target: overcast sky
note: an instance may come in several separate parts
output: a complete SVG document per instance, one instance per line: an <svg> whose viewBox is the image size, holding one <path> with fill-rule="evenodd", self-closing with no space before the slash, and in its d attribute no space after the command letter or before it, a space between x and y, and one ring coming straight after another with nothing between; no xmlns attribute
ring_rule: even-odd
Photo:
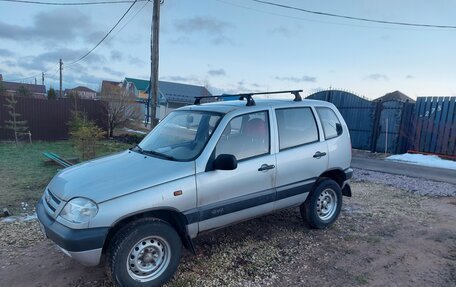
<svg viewBox="0 0 456 287"><path fill-rule="evenodd" d="M243 92L301 88L308 94L320 89L333 88L349 90L369 98L375 98L397 89L412 97L456 95L456 29L437 29L411 28L350 21L313 15L264 5L247 0L165 0L161 8L160 67L160 79L171 81L209 86L212 92ZM102 79L121 81L125 77L150 78L150 28L152 5L141 2L136 4L112 36L83 61L72 66L68 65L93 47L115 23L131 4L96 5L72 7L60 7L0 2L0 71L6 80L13 80L32 76L46 70L46 87L58 88L58 58L64 61L64 87L70 88L82 84L98 90ZM456 0L385 0L379 1L361 0L328 1L314 0L270 0L302 8L381 20L456 25ZM28 78L25 82L35 81ZM48 0L58 2L63 0Z"/></svg>

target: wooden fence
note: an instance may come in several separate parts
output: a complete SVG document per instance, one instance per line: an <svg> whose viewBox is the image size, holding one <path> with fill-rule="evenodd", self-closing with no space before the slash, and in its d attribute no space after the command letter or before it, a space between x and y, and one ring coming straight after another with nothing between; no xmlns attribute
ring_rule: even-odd
<svg viewBox="0 0 456 287"><path fill-rule="evenodd" d="M414 132L413 143L411 147L415 151L438 154L450 156L456 156L456 97L418 97L416 105L414 123Z"/></svg>
<svg viewBox="0 0 456 287"><path fill-rule="evenodd" d="M71 111L76 108L86 114L90 120L94 121L98 126L107 131L107 118L103 111L102 102L95 100L84 100L78 99L76 103L70 99L47 100L23 97L16 97L17 103L16 108L16 112L21 114L21 119L26 120L30 131L32 135L32 140L60 140L69 138L69 128L68 123L70 119ZM10 119L7 108L5 107L6 101L6 97L0 97L0 140L10 140L14 139L12 131L4 128L5 121Z"/></svg>

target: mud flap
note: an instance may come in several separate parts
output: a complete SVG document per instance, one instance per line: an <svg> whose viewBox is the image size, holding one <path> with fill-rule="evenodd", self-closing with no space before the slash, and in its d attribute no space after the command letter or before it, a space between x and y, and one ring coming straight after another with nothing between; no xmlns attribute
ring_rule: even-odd
<svg viewBox="0 0 456 287"><path fill-rule="evenodd" d="M347 183L346 183L343 188L342 191L342 195L344 196L351 197L352 195L352 193L350 185Z"/></svg>

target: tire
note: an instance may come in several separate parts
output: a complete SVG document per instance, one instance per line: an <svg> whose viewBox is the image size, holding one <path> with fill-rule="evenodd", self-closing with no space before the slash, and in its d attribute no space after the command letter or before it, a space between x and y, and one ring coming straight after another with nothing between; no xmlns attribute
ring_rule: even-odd
<svg viewBox="0 0 456 287"><path fill-rule="evenodd" d="M172 226L163 220L152 218L145 218L133 222L120 229L113 237L108 249L107 258L107 274L111 279L115 286L160 286L167 282L173 275L177 269L180 261L182 249L182 243L178 234Z"/></svg>
<svg viewBox="0 0 456 287"><path fill-rule="evenodd" d="M327 228L335 222L339 216L342 204L342 195L340 186L333 180L329 179L324 179L318 183L310 193L305 202L300 207L301 217L309 224L311 228L320 229Z"/></svg>

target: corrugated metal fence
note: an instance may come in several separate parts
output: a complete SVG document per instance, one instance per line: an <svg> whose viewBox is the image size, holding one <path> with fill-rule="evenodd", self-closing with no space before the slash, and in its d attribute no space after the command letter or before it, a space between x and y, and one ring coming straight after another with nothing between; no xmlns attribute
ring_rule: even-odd
<svg viewBox="0 0 456 287"><path fill-rule="evenodd" d="M416 110L414 119L415 127L413 139L412 149L418 151L452 156L456 156L456 97L417 97Z"/></svg>
<svg viewBox="0 0 456 287"><path fill-rule="evenodd" d="M32 140L54 140L69 139L68 129L69 130L68 124L71 112L74 108L74 103L71 99L47 100L23 97L16 97L17 103L16 108L16 112L21 114L21 119L27 121L27 125L32 135ZM89 119L93 121L104 130L107 130L107 119L103 111L101 102L94 100L77 100L77 109L86 113ZM10 119L7 108L5 107L6 101L6 97L0 97L0 140L9 140L14 139L12 131L4 128L4 122Z"/></svg>
<svg viewBox="0 0 456 287"><path fill-rule="evenodd" d="M406 152L410 143L412 137L411 128L414 104L413 103L398 101L388 101L384 102L376 101L370 101L349 92L337 90L328 90L315 93L306 98L328 101L332 103L338 108L349 127L353 148L373 151L378 152L401 153Z"/></svg>
<svg viewBox="0 0 456 287"><path fill-rule="evenodd" d="M345 120L349 128L352 141L353 148L360 149L369 150L372 144L371 142L375 109L375 103L344 91L334 90L324 91L318 92L307 97L309 99L313 99L327 101L333 103L338 108Z"/></svg>

